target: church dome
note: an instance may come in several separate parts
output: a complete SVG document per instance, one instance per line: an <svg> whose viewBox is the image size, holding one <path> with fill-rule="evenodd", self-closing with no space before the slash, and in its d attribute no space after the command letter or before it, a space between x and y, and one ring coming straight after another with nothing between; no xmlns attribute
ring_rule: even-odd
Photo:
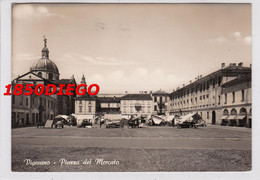
<svg viewBox="0 0 260 180"><path fill-rule="evenodd" d="M41 71L52 72L58 74L59 74L59 71L55 63L46 57L43 57L37 61L31 68L32 71Z"/></svg>
<svg viewBox="0 0 260 180"><path fill-rule="evenodd" d="M30 70L35 72L42 76L42 77L47 78L53 80L53 74L55 74L59 75L59 71L56 65L53 61L49 59L49 51L47 47L47 40L44 36L44 46L41 52L42 52L42 58L41 58L35 63L34 63L30 69ZM44 71L44 76L43 74ZM55 77L54 79L56 79Z"/></svg>

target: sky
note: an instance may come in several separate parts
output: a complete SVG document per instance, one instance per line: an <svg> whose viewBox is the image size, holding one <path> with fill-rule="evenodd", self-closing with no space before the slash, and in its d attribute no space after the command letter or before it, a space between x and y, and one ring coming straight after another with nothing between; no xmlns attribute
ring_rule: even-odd
<svg viewBox="0 0 260 180"><path fill-rule="evenodd" d="M183 84L188 84L190 80L194 81L198 75L206 75L219 69L222 62L227 64L243 62L245 66L250 66L252 60L251 31L251 4L15 4L13 8L12 21L12 79L29 71L31 66L41 57L41 51L43 47L43 36L47 36L50 58L58 67L60 74L60 79L74 77L79 84L83 73L88 85L95 83L100 86L100 93L136 93L140 91L155 91L160 89L169 93Z"/></svg>

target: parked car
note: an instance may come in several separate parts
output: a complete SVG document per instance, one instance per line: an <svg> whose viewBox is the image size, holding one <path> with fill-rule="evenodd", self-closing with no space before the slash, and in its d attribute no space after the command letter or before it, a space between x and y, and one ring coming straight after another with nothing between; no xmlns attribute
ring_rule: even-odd
<svg viewBox="0 0 260 180"><path fill-rule="evenodd" d="M91 126L91 128L93 124L92 123L90 120L91 119L83 119L82 125L81 126L85 128L87 126Z"/></svg>
<svg viewBox="0 0 260 180"><path fill-rule="evenodd" d="M37 124L37 128L41 127L44 128L45 127L45 123L43 122L38 122Z"/></svg>
<svg viewBox="0 0 260 180"><path fill-rule="evenodd" d="M197 119L196 125L202 127L206 127L207 125L205 120L201 119L199 119L198 121Z"/></svg>
<svg viewBox="0 0 260 180"><path fill-rule="evenodd" d="M128 129L129 127L134 128L139 127L139 119L137 118L132 119L128 120Z"/></svg>
<svg viewBox="0 0 260 180"><path fill-rule="evenodd" d="M197 128L197 124L196 126L195 122L191 121L186 121L182 123L178 123L177 126L177 128L194 128L192 127Z"/></svg>
<svg viewBox="0 0 260 180"><path fill-rule="evenodd" d="M105 124L106 124L106 128L119 128L120 126L120 120L112 120L106 119Z"/></svg>
<svg viewBox="0 0 260 180"><path fill-rule="evenodd" d="M54 120L53 126L56 128L64 128L64 124L63 121L59 121L61 120L55 122Z"/></svg>

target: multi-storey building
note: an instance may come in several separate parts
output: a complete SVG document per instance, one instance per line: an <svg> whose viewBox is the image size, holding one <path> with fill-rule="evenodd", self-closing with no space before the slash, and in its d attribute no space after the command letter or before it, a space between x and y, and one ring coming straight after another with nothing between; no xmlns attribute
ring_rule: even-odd
<svg viewBox="0 0 260 180"><path fill-rule="evenodd" d="M150 94L128 94L122 97L121 98L121 114L127 116L136 114L141 115L151 115L153 111L152 109L153 105L153 100Z"/></svg>
<svg viewBox="0 0 260 180"><path fill-rule="evenodd" d="M97 100L97 111L102 114L107 113L107 114L110 113L118 113L116 114L120 113L120 98L113 96L115 97L98 97Z"/></svg>
<svg viewBox="0 0 260 180"><path fill-rule="evenodd" d="M28 96L23 94L22 95L16 96L17 95L12 95L12 127L17 127L27 125L34 125L38 123L39 122L44 122L48 119L54 119L55 116L58 115L58 99L56 94L50 95L44 95L44 94L39 96L34 94ZM45 85L45 89L47 84L51 84L53 83L49 81L36 74L29 72L19 77L13 81L12 86L13 88L17 84L23 84L25 88L27 83L28 84L33 84L36 86L37 84L41 84ZM23 91L25 91L24 87Z"/></svg>
<svg viewBox="0 0 260 180"><path fill-rule="evenodd" d="M229 125L244 126L251 127L251 123L252 103L252 99L251 78L251 74L247 75L238 76L237 78L225 83L222 85L223 89L221 95L223 100L222 105L222 111L223 115L221 118L221 124L224 125Z"/></svg>
<svg viewBox="0 0 260 180"><path fill-rule="evenodd" d="M169 93L168 93L164 91L161 90L157 91L153 93L152 92L152 96L154 104L153 110L153 114L162 115L168 114L168 110L167 110L169 98Z"/></svg>
<svg viewBox="0 0 260 180"><path fill-rule="evenodd" d="M229 64L226 68L224 63L222 63L221 67L222 68L206 76L202 77L203 76L198 76L194 82L190 82L187 86L183 85L183 87L173 91L170 96L170 113L182 115L193 112L198 112L207 123L216 124L221 124L221 118L223 114L222 108L223 106L223 95L222 91L223 91L222 85L237 78L238 77L244 75L251 75L251 67L243 67L243 63L240 63L237 65L233 63Z"/></svg>
<svg viewBox="0 0 260 180"><path fill-rule="evenodd" d="M91 96L86 93L84 94L86 95L77 95L77 97L75 97L75 113L77 117L77 119L89 119L93 120L94 116L95 118L96 110L96 101L97 97L95 96ZM84 75L83 75L80 83L82 84L86 84L86 81ZM82 92L84 88L86 92L86 87L84 87L82 86L79 90L81 92Z"/></svg>

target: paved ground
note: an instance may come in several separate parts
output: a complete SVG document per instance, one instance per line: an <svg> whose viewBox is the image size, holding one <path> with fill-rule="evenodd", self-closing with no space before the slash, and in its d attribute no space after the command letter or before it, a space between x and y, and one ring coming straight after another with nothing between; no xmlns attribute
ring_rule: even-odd
<svg viewBox="0 0 260 180"><path fill-rule="evenodd" d="M247 171L251 169L251 129L234 127L211 126L195 129L179 129L172 127L148 127L132 129L125 128L124 130L117 129L95 128L79 128L66 126L64 129L38 129L33 127L13 129L12 134L12 170L15 171ZM41 165L38 164L45 163Z"/></svg>

